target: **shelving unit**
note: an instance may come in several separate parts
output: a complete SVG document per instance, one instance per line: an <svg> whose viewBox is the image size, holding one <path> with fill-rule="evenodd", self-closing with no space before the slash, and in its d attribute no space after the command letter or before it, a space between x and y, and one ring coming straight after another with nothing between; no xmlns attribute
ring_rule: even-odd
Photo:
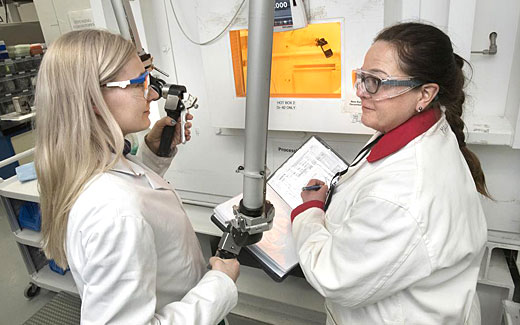
<svg viewBox="0 0 520 325"><path fill-rule="evenodd" d="M14 58L0 59L0 160L5 159L21 151L26 150L34 146L34 140L31 133L32 127L32 121L35 116L35 110L31 106L34 101L34 87L37 74L43 55L38 54L31 56L21 56ZM0 169L0 177L6 179L15 174L14 170L18 165L17 161Z"/></svg>
<svg viewBox="0 0 520 325"><path fill-rule="evenodd" d="M482 261L479 276L477 287L481 306L482 324L499 324L504 314L504 308L503 301L512 300L515 287L503 250L504 249L519 251L520 247L515 240L515 238L510 238L509 234L493 231L488 231L488 240Z"/></svg>
<svg viewBox="0 0 520 325"><path fill-rule="evenodd" d="M42 241L42 237L41 233L32 230L20 228L17 217L21 205L25 202L39 202L39 197L36 180L20 183L15 176L14 176L0 183L0 196L5 208L13 236L16 241L30 277L30 283L24 293L27 298L31 298L39 293L39 288L44 288L55 292L64 291L73 294L78 294L76 286L71 274L68 271L65 275L61 275L51 270L45 259L44 255L41 253Z"/></svg>
<svg viewBox="0 0 520 325"><path fill-rule="evenodd" d="M503 302L504 310L503 324L506 325L516 325L520 323L520 304L512 301L507 300Z"/></svg>
<svg viewBox="0 0 520 325"><path fill-rule="evenodd" d="M13 97L19 97L23 99L29 104L33 102L34 94L33 87L40 63L43 56L38 54L33 56L23 56L10 59L0 59L0 120L16 120L16 115L26 117L25 111L20 110L16 112Z"/></svg>

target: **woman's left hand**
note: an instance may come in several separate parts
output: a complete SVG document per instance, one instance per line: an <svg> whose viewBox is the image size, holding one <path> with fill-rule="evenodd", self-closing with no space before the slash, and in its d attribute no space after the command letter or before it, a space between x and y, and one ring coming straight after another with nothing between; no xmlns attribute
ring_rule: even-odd
<svg viewBox="0 0 520 325"><path fill-rule="evenodd" d="M162 133L165 126L172 126L173 119L166 116L157 121L154 125L149 133L144 137L146 144L150 150L156 154L158 153ZM171 146L172 151L177 145L181 143L180 116L175 126L175 130ZM185 132L186 141L189 141L191 138L191 131L192 123L188 121L193 120L193 115L187 113L186 118L187 122L185 123L185 127L183 131Z"/></svg>

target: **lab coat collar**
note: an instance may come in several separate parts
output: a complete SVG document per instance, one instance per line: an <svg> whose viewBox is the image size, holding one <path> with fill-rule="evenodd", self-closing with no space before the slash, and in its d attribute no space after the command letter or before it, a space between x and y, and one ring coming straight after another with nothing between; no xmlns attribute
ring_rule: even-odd
<svg viewBox="0 0 520 325"><path fill-rule="evenodd" d="M139 165L138 160L134 161L134 156L128 155L127 154L127 158L123 157L120 158L111 170L117 172L129 175L136 177L146 177L149 184L153 189L172 189L171 185L161 177L155 173Z"/></svg>
<svg viewBox="0 0 520 325"><path fill-rule="evenodd" d="M124 157L120 157L117 161L116 164L110 169L113 171L122 173L135 176L141 176L145 174L145 172L144 168L143 168L137 164Z"/></svg>
<svg viewBox="0 0 520 325"><path fill-rule="evenodd" d="M367 158L367 161L371 163L386 157L396 152L405 146L414 139L428 130L439 120L442 114L440 108L433 108L425 111L414 116L399 126L385 134L373 148Z"/></svg>

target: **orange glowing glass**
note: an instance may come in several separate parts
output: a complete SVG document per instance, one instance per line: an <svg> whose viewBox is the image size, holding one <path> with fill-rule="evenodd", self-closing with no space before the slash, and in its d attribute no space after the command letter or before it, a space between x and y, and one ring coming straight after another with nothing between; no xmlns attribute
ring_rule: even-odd
<svg viewBox="0 0 520 325"><path fill-rule="evenodd" d="M337 22L328 23L311 24L301 29L283 32L277 32L273 34L273 42L270 96L282 98L290 97L305 98L341 98L341 24ZM248 33L247 29L230 31L231 52L236 93L236 97L245 97L247 84L247 41Z"/></svg>

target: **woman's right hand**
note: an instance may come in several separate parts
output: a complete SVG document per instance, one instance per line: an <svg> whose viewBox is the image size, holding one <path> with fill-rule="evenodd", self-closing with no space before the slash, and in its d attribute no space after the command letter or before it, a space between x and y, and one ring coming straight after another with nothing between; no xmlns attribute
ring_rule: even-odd
<svg viewBox="0 0 520 325"><path fill-rule="evenodd" d="M223 259L214 256L209 259L209 262L212 269L213 270L221 271L222 272L229 276L235 283L240 273L239 267L240 265L237 259Z"/></svg>
<svg viewBox="0 0 520 325"><path fill-rule="evenodd" d="M311 186L318 185L322 187L318 190L302 191L301 194L302 200L304 203L309 201L318 200L324 202L325 202L328 190L328 186L322 181L317 179L311 179L307 184L306 186Z"/></svg>

